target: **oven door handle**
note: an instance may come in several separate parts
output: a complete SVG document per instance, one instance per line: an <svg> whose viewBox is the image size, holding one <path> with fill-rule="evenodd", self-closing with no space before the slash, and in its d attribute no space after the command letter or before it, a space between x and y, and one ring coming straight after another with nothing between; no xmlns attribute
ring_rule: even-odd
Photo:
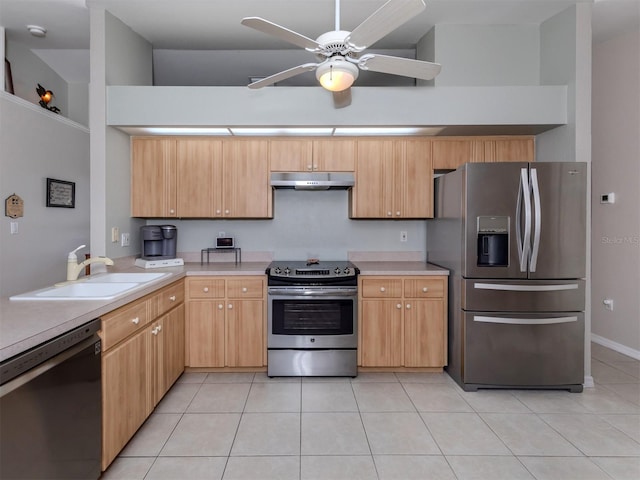
<svg viewBox="0 0 640 480"><path fill-rule="evenodd" d="M333 288L329 287L313 289L305 288L293 288L289 287L285 288L269 287L268 290L268 295L279 296L302 296L309 297L332 296L339 296L352 297L357 295L357 288Z"/></svg>

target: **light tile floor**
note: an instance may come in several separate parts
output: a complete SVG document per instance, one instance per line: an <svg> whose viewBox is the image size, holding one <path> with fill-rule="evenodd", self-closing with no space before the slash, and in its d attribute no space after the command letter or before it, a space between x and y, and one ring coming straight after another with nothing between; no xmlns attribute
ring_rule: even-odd
<svg viewBox="0 0 640 480"><path fill-rule="evenodd" d="M493 480L538 479L543 480L640 479L640 362L593 343L592 348L592 372L597 386L575 395L569 392L520 390L464 392L446 374L390 373L364 373L355 378L269 378L264 374L185 373L103 476L104 480L145 479L275 479L279 480L426 479Z"/></svg>

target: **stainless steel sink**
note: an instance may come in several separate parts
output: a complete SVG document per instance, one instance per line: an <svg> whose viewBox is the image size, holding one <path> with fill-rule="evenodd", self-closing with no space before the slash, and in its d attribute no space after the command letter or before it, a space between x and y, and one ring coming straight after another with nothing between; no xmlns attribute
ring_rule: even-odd
<svg viewBox="0 0 640 480"><path fill-rule="evenodd" d="M142 286L141 283L126 282L98 283L81 282L67 284L57 287L51 287L10 297L11 300L110 300Z"/></svg>

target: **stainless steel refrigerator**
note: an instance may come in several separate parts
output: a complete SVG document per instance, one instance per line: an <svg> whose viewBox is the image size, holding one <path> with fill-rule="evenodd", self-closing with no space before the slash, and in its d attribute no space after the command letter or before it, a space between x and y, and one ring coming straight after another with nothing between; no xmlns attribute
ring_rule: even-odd
<svg viewBox="0 0 640 480"><path fill-rule="evenodd" d="M580 393L584 379L584 320L586 240L586 164L577 162L532 163L470 163L435 179L435 218L427 223L427 261L450 269L449 285L448 372L467 392L483 388L558 388Z"/></svg>

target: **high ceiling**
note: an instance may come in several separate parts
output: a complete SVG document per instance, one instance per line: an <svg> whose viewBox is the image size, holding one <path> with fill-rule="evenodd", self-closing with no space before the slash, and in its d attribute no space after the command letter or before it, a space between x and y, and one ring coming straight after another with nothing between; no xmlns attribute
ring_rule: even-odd
<svg viewBox="0 0 640 480"><path fill-rule="evenodd" d="M312 38L335 28L335 0L86 0L0 0L0 26L4 26L7 41L20 43L33 50L69 82L88 82L89 6L103 7L151 43L155 50L190 50L203 52L226 51L285 50L288 55L306 54L295 47L241 25L240 20L247 16L260 16ZM436 24L539 24L578 1L589 2L593 0L426 0L428 9L374 45L375 49L411 51L418 40ZM595 0L593 12L593 27L594 41L602 41L619 32L637 27L640 17L640 0ZM351 30L383 4L386 0L342 0L340 25L343 30ZM46 38L35 38L25 28L33 23L47 29ZM193 69L204 59L195 52ZM256 72L255 75L267 75L274 72Z"/></svg>

